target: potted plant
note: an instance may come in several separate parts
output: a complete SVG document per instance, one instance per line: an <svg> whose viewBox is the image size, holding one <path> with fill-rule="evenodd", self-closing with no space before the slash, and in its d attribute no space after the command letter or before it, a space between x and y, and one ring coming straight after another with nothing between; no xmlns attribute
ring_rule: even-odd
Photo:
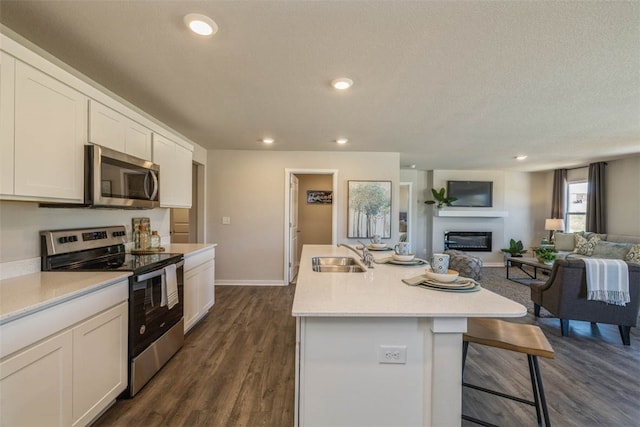
<svg viewBox="0 0 640 427"><path fill-rule="evenodd" d="M539 247L534 249L534 252L538 261L545 264L550 265L555 261L558 252L554 249L550 248Z"/></svg>
<svg viewBox="0 0 640 427"><path fill-rule="evenodd" d="M438 209L442 208L444 205L451 206L451 203L458 199L454 197L447 197L445 188L444 187L439 190L433 189L431 190L434 198L434 200L428 200L423 203L431 205L435 203Z"/></svg>
<svg viewBox="0 0 640 427"><path fill-rule="evenodd" d="M502 252L510 254L511 257L522 257L523 253L527 252L521 240L516 241L512 238L511 240L510 238L510 243L509 248L502 249L501 248Z"/></svg>

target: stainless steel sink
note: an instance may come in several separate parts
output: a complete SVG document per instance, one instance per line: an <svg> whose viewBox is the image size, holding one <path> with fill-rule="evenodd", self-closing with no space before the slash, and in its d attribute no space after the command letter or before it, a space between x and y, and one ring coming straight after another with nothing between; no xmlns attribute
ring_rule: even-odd
<svg viewBox="0 0 640 427"><path fill-rule="evenodd" d="M365 272L366 268L361 265L357 260L351 257L312 257L312 269L316 272L340 272L344 273L361 272Z"/></svg>

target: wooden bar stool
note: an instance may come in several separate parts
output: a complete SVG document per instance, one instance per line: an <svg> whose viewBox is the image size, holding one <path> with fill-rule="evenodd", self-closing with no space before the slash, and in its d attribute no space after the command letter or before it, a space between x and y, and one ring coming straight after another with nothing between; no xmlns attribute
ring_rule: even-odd
<svg viewBox="0 0 640 427"><path fill-rule="evenodd" d="M544 425L550 427L549 416L537 356L554 359L554 351L539 326L517 323L513 323L497 319L485 318L469 318L467 332L463 336L463 376L468 347L470 342L517 352L527 354L530 375L534 401L529 400L499 392L475 385L463 382L464 386L533 406L536 410L538 425L543 426L541 412L544 417ZM462 418L468 421L487 426L495 425L463 414Z"/></svg>

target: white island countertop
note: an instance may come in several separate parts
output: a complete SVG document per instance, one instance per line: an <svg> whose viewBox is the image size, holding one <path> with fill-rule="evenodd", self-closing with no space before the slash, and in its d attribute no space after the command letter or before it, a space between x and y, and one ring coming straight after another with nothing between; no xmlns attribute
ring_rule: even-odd
<svg viewBox="0 0 640 427"><path fill-rule="evenodd" d="M522 305L485 289L475 292L464 293L439 291L405 285L402 279L424 274L425 266L407 266L387 264L376 264L363 273L332 273L312 271L311 258L317 256L347 256L357 258L356 254L346 248L333 245L305 245L302 253L292 311L293 316L300 317L313 316L334 317L519 317L526 315L526 308ZM378 259L392 256L392 251L380 252L370 252Z"/></svg>

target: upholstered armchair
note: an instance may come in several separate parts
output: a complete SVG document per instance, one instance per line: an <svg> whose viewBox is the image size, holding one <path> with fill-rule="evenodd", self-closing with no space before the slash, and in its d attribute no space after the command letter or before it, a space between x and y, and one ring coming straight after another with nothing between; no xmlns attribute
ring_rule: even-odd
<svg viewBox="0 0 640 427"><path fill-rule="evenodd" d="M622 340L624 345L630 345L630 328L638 325L638 317L640 309L640 263L628 263L629 271L630 302L625 307L587 299L586 271L584 262L580 259L559 259L554 262L552 270L545 284L531 284L531 298L534 304L534 313L537 317L540 313L540 307L543 307L552 314L560 318L562 336L567 336L569 329L569 320L575 320L618 325Z"/></svg>

